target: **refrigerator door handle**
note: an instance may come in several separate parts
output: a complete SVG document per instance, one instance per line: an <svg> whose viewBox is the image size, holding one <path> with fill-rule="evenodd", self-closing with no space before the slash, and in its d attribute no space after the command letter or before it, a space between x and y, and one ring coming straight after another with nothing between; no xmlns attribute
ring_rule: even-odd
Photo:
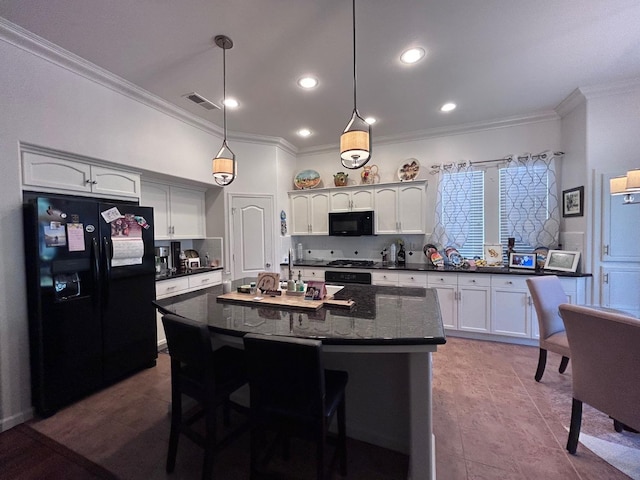
<svg viewBox="0 0 640 480"><path fill-rule="evenodd" d="M93 279L96 290L100 284L100 265L99 248L97 239L94 237L91 242L91 251L92 273ZM97 289L93 296L95 302L97 302L99 297L99 293Z"/></svg>
<svg viewBox="0 0 640 480"><path fill-rule="evenodd" d="M103 251L104 267L105 265L104 272L103 287L104 291L103 300L106 306L109 302L109 293L111 277L111 259L113 256L111 245L107 237L103 237Z"/></svg>

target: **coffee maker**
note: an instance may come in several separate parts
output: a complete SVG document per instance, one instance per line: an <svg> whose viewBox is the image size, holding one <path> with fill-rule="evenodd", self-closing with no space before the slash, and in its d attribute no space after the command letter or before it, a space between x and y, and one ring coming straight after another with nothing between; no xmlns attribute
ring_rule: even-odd
<svg viewBox="0 0 640 480"><path fill-rule="evenodd" d="M169 263L169 247L155 247L155 270L157 275L166 276L169 270L168 261Z"/></svg>

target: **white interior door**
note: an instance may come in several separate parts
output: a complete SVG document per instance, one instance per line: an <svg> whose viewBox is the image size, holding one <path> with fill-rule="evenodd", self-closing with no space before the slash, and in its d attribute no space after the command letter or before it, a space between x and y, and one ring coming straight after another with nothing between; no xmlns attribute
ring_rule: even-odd
<svg viewBox="0 0 640 480"><path fill-rule="evenodd" d="M278 271L280 267L274 264L274 245L273 198L267 195L231 195L231 210L230 215L232 227L230 242L230 253L234 279L249 277L257 277L258 273L264 271Z"/></svg>

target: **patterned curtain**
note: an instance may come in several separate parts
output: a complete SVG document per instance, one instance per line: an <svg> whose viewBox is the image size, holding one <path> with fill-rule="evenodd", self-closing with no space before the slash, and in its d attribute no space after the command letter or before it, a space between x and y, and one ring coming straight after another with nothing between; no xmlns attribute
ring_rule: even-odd
<svg viewBox="0 0 640 480"><path fill-rule="evenodd" d="M556 174L555 157L553 151L547 151L535 156L529 154L519 157L513 156L501 178L501 186L503 203L501 221L506 222L504 227L515 236L517 241L536 247L541 246L551 248L558 244L560 217Z"/></svg>
<svg viewBox="0 0 640 480"><path fill-rule="evenodd" d="M461 164L441 165L439 169L439 177L434 230L430 239L431 243L441 247L452 246L458 249L464 246L469 234L471 224L470 220L472 184L473 180L472 175L474 168L466 162Z"/></svg>

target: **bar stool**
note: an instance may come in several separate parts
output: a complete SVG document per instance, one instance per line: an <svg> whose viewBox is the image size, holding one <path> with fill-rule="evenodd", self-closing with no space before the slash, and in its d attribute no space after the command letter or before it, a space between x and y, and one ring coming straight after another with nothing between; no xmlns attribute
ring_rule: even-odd
<svg viewBox="0 0 640 480"><path fill-rule="evenodd" d="M226 346L213 351L211 340L211 336L207 326L173 314L165 314L162 319L171 360L171 426L166 468L167 472L172 473L175 467L179 437L181 433L205 449L201 479L209 480L212 476L215 451L246 430L246 423L227 434L220 442L216 442L216 413L219 406L224 406L225 417L225 426L229 421L229 407L247 413L246 409L230 401L229 396L247 382L244 351ZM182 400L183 394L198 401L200 408L183 415ZM203 436L190 427L194 422L204 416L205 422L205 432Z"/></svg>
<svg viewBox="0 0 640 480"><path fill-rule="evenodd" d="M324 479L324 455L328 429L336 411L338 424L338 444L334 453L340 457L340 475L346 475L346 435L345 390L349 375L345 371L324 370L322 358L322 342L315 340L253 334L243 336L251 396L251 472L252 478L263 473L258 468L260 463L266 464L270 457L269 453L260 461L260 445L266 431L274 430L282 436L310 437L316 443L316 479Z"/></svg>

